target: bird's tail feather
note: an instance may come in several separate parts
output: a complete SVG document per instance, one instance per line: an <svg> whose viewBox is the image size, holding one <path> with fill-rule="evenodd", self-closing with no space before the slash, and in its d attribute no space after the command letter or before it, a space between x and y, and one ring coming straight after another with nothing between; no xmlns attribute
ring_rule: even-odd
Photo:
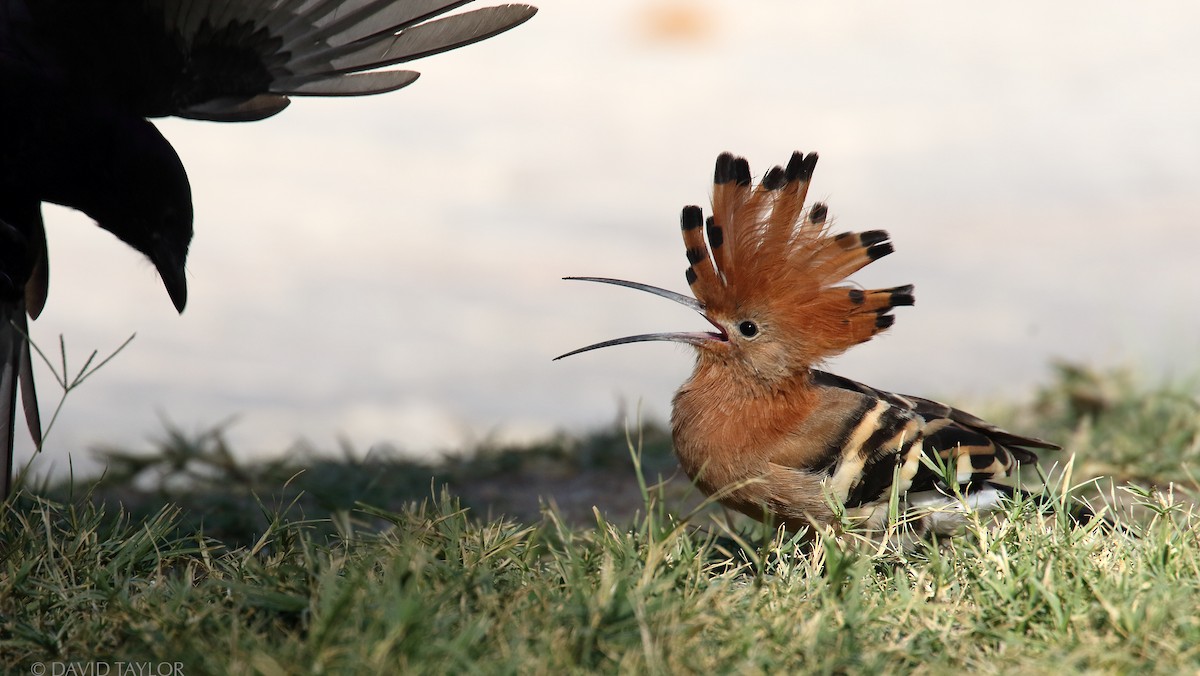
<svg viewBox="0 0 1200 676"><path fill-rule="evenodd" d="M0 366L0 440L4 441L3 455L0 459L0 502L7 499L12 485L16 428L18 388L23 407L25 420L35 445L40 448L42 442L41 425L33 377L31 353L28 340L28 327L23 301L14 304L9 303L0 308L0 359L4 360Z"/></svg>

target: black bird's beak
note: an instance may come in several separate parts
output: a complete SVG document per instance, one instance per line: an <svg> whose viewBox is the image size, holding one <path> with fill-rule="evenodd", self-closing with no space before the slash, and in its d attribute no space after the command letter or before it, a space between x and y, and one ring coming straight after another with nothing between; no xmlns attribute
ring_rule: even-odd
<svg viewBox="0 0 1200 676"><path fill-rule="evenodd" d="M187 286L185 266L186 248L182 257L171 251L170 246L160 239L147 255L157 270L176 310L181 314L186 306L187 298Z"/></svg>
<svg viewBox="0 0 1200 676"><path fill-rule="evenodd" d="M553 359L556 360L595 349L630 343L656 341L680 342L695 345L703 345L713 340L727 341L728 337L724 329L705 314L704 306L695 298L665 289L636 282L609 278L593 277L565 277L564 279L603 283L626 287L647 292L673 301L692 309L706 318L720 332L664 332L629 336L605 341L570 351Z"/></svg>
<svg viewBox="0 0 1200 676"><path fill-rule="evenodd" d="M157 269L165 287L177 311L181 314L186 306L187 298L187 288L185 274L183 267L160 265L155 261Z"/></svg>

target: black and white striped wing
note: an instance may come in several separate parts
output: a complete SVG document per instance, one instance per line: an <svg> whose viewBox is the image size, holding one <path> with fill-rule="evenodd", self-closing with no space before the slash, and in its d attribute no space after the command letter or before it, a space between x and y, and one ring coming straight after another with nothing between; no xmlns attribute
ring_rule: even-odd
<svg viewBox="0 0 1200 676"><path fill-rule="evenodd" d="M1013 434L961 410L931 400L885 392L848 379L821 371L812 371L812 381L817 388L830 388L855 394L863 412L847 416L847 439L861 440L852 448L846 448L827 470L835 484L843 487L845 506L853 508L887 499L895 477L901 479L900 492L949 491L951 480L967 493L986 487L991 481L1012 477L1018 464L1035 464L1038 458L1029 448L1058 449L1057 445L1040 439Z"/></svg>

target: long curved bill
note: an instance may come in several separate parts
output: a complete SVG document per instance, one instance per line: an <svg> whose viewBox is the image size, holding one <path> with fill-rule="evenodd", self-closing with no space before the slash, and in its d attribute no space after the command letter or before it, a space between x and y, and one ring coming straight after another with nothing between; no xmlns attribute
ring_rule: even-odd
<svg viewBox="0 0 1200 676"><path fill-rule="evenodd" d="M635 335L604 341L574 350L554 358L556 360L596 349L635 342L662 341L679 342L697 345L713 340L728 340L725 334L722 330L720 333L708 332L666 332ZM573 280L595 282L622 286L650 293L676 302L690 308L706 318L703 305L696 299L673 291L636 282L609 278L593 277L565 277L564 280Z"/></svg>

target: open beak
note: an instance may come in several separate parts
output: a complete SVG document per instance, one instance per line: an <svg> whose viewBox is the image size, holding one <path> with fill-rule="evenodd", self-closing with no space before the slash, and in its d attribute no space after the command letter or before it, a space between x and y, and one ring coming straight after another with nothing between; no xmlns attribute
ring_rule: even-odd
<svg viewBox="0 0 1200 676"><path fill-rule="evenodd" d="M592 277L567 277L563 279L586 281L617 285L647 292L676 302L690 308L703 316L716 328L718 332L667 332L635 335L604 341L574 350L554 358L556 360L591 350L628 343L655 341L681 342L696 345L700 345L712 340L727 341L728 337L724 330L705 315L703 305L694 298L668 290L640 283L610 278Z"/></svg>

